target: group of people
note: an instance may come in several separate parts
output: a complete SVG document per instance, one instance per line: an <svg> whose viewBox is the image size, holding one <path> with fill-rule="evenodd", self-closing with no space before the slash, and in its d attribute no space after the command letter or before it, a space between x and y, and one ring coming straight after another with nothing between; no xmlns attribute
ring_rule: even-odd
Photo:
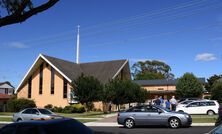
<svg viewBox="0 0 222 134"><path fill-rule="evenodd" d="M162 96L158 96L160 97L156 96L153 102L154 106L155 105L161 106L167 109L169 109L173 111L176 111L177 101L175 98L175 96L171 96L173 97L170 99L163 99Z"/></svg>

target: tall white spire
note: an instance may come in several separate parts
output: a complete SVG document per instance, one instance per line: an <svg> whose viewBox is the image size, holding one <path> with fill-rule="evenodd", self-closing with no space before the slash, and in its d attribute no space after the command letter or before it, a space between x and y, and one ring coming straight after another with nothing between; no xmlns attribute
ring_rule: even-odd
<svg viewBox="0 0 222 134"><path fill-rule="evenodd" d="M80 39L79 30L80 26L78 24L77 29L78 29L77 36L77 44L76 57L76 63L79 64L79 57L80 51L79 53L80 49L79 51L80 47Z"/></svg>

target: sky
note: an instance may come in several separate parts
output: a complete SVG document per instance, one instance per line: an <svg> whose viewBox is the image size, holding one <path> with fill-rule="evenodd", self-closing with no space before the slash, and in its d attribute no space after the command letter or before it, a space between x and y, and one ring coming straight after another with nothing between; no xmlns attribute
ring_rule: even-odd
<svg viewBox="0 0 222 134"><path fill-rule="evenodd" d="M77 25L80 25L80 62L107 61L107 60L128 59L131 65L138 61L151 60L158 60L163 61L171 66L172 72L176 78L180 77L187 72L191 72L198 77L203 77L207 78L215 74L222 74L222 0L125 0L62 0L54 6L44 12L38 14L21 23L0 27L0 81L9 81L16 87L22 79L40 53L59 58L75 62L76 54L76 43ZM34 0L34 7L46 1L47 0Z"/></svg>

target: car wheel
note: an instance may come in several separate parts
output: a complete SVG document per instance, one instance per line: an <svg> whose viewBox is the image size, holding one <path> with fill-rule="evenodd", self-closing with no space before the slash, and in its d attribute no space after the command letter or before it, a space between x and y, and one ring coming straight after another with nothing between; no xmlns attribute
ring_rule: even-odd
<svg viewBox="0 0 222 134"><path fill-rule="evenodd" d="M20 118L16 120L18 121L16 122L21 122L23 120Z"/></svg>
<svg viewBox="0 0 222 134"><path fill-rule="evenodd" d="M132 128L136 125L135 124L133 119L126 119L125 123L124 124L125 127L128 128Z"/></svg>
<svg viewBox="0 0 222 134"><path fill-rule="evenodd" d="M170 119L169 122L169 126L172 128L179 128L180 126L180 120L177 118L174 117Z"/></svg>
<svg viewBox="0 0 222 134"><path fill-rule="evenodd" d="M210 110L208 110L207 113L207 115L214 115L215 114L214 111Z"/></svg>

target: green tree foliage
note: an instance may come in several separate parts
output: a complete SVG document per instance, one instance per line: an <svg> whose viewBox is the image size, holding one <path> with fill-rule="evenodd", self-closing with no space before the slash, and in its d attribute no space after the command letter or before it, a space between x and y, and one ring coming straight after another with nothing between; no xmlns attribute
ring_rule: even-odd
<svg viewBox="0 0 222 134"><path fill-rule="evenodd" d="M211 98L212 100L216 100L221 103L222 103L222 82L218 82L220 81L216 82L213 84L213 86L211 94Z"/></svg>
<svg viewBox="0 0 222 134"><path fill-rule="evenodd" d="M91 76L84 76L83 74L75 80L73 80L71 84L72 88L72 93L73 91L76 97L77 95L77 99L81 104L85 104L88 109L89 107L88 111L90 109L92 102L96 101L100 101L101 99L102 92L103 90L103 86L95 77Z"/></svg>
<svg viewBox="0 0 222 134"><path fill-rule="evenodd" d="M151 61L152 60L149 60L145 61L140 61L136 63L132 66L133 76L135 80L144 80L161 79L173 79L174 77L175 76L171 73L171 69L170 66L163 62L155 60Z"/></svg>
<svg viewBox="0 0 222 134"><path fill-rule="evenodd" d="M214 82L220 79L221 77L222 79L222 75L215 75L217 74L214 75L207 79L207 85L206 83L205 87L208 92L212 92L211 91L213 87Z"/></svg>
<svg viewBox="0 0 222 134"><path fill-rule="evenodd" d="M20 23L24 21L32 16L36 14L44 11L48 9L57 3L60 0L49 0L46 2L37 6L36 7L33 3L34 0L0 0L0 27L3 26L16 23Z"/></svg>
<svg viewBox="0 0 222 134"><path fill-rule="evenodd" d="M14 97L11 98L7 103L7 111L10 112L18 112L26 108L31 108L36 107L36 105L34 101L32 100L27 99L23 98L17 99L18 98L14 96Z"/></svg>
<svg viewBox="0 0 222 134"><path fill-rule="evenodd" d="M116 79L109 81L110 82L105 85L103 96L103 100L104 102L108 102L110 101L114 104L118 106L124 104L136 102L140 102L141 103L148 99L148 94L147 90L143 89L138 85L130 80L123 80Z"/></svg>
<svg viewBox="0 0 222 134"><path fill-rule="evenodd" d="M180 79L179 77L176 87L176 93L178 97L186 98L193 97L200 97L200 95L201 95L203 91L203 87L202 85L195 76L191 73L185 73Z"/></svg>

